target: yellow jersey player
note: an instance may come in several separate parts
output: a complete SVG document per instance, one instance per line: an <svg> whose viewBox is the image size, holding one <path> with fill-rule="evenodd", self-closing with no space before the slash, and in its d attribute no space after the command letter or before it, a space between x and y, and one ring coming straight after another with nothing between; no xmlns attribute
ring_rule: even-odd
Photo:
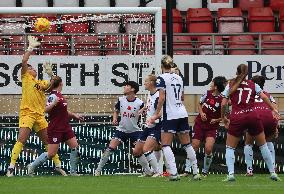
<svg viewBox="0 0 284 194"><path fill-rule="evenodd" d="M9 166L7 170L7 176L10 177L14 176L14 172L15 164L23 147L28 139L30 135L31 130L34 129L38 136L41 140L45 146L46 151L48 142L47 139L47 130L48 124L45 118L45 100L46 102L45 91L49 90L51 85L49 81L36 79L37 73L35 69L30 65L28 63L29 58L32 53L34 48L40 45L36 37L28 36L29 46L27 51L24 55L22 61L21 75L22 83L22 97L20 105L19 122L19 132L17 141L14 146L11 155L11 161ZM53 158L56 168L54 168L64 176L67 176L64 170L61 169L61 162L58 155L55 155Z"/></svg>

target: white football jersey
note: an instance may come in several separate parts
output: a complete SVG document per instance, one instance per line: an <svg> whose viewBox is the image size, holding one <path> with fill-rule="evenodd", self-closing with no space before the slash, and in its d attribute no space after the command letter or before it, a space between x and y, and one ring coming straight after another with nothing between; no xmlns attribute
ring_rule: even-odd
<svg viewBox="0 0 284 194"><path fill-rule="evenodd" d="M143 101L138 98L136 98L132 101L128 101L127 97L125 96L121 97L119 97L118 101L115 106L116 110L120 112L121 119L117 128L117 130L127 133L131 133L136 131L140 131L141 130L138 125L139 116L138 113L139 110L144 107L144 105Z"/></svg>
<svg viewBox="0 0 284 194"><path fill-rule="evenodd" d="M157 89L161 89L165 91L166 98L163 107L163 119L167 120L171 120L176 119L188 117L188 115L184 105L181 99L184 90L183 86L183 82L182 78L178 75L174 73L165 73L160 75L157 79Z"/></svg>
<svg viewBox="0 0 284 194"><path fill-rule="evenodd" d="M153 94L151 94L149 93L148 95L146 107L147 109L146 117L147 119L154 115L155 112L157 107L159 96L159 91L157 91ZM146 126L147 128L151 128L155 127L156 123L159 123L160 121L160 119L157 119L154 124L148 125L147 123Z"/></svg>

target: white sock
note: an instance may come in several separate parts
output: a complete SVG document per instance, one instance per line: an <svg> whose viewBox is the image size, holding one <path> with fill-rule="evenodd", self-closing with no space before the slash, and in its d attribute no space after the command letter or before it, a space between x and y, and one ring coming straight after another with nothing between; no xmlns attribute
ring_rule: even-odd
<svg viewBox="0 0 284 194"><path fill-rule="evenodd" d="M170 146L163 146L163 148L162 148L164 156L166 160L166 162L168 166L168 172L172 175L177 175L177 169L176 164L175 157Z"/></svg>
<svg viewBox="0 0 284 194"><path fill-rule="evenodd" d="M101 157L100 161L96 170L96 171L101 172L104 166L107 162L109 157L113 152L114 151L113 149L108 147L104 152Z"/></svg>
<svg viewBox="0 0 284 194"><path fill-rule="evenodd" d="M272 159L272 157L268 148L267 143L265 143L265 144L259 147L263 158L264 159L267 166L267 169L268 167L270 173L274 173L275 171L274 165Z"/></svg>
<svg viewBox="0 0 284 194"><path fill-rule="evenodd" d="M272 157L272 160L275 167L276 162L275 164L275 151L273 142L267 142L267 145Z"/></svg>
<svg viewBox="0 0 284 194"><path fill-rule="evenodd" d="M198 173L198 167L197 163L196 154L192 146L190 145L192 144L185 144L187 145L183 145L183 147L185 150L187 154L187 159L189 159L190 163L192 168L193 174L194 175Z"/></svg>
<svg viewBox="0 0 284 194"><path fill-rule="evenodd" d="M148 151L150 152L145 152L144 154L149 164L150 164L154 171L154 173L158 173L160 174L162 173L159 168L156 157L152 151Z"/></svg>
<svg viewBox="0 0 284 194"><path fill-rule="evenodd" d="M144 154L141 154L143 155L137 157L137 159L139 163L142 167L145 173L147 174L151 174L152 172L149 166L149 164Z"/></svg>
<svg viewBox="0 0 284 194"><path fill-rule="evenodd" d="M185 172L190 172L191 167L191 163L189 159L187 158L186 157L185 168Z"/></svg>
<svg viewBox="0 0 284 194"><path fill-rule="evenodd" d="M246 145L245 144L244 148L245 162L247 166L247 172L250 173L253 171L252 165L253 157L253 152L252 145L248 145L250 144Z"/></svg>
<svg viewBox="0 0 284 194"><path fill-rule="evenodd" d="M158 150L160 151L154 151L154 153L157 159L158 167L160 172L163 172L164 160L163 161L164 156L163 158L163 154L162 150Z"/></svg>
<svg viewBox="0 0 284 194"><path fill-rule="evenodd" d="M34 169L41 165L48 160L48 154L49 153L45 152L43 153L38 157L36 158L34 162L31 163L32 168Z"/></svg>
<svg viewBox="0 0 284 194"><path fill-rule="evenodd" d="M226 146L226 152L225 156L226 160L226 164L228 168L228 173L229 175L233 175L234 173L234 169L235 155L234 153L235 149L229 146Z"/></svg>

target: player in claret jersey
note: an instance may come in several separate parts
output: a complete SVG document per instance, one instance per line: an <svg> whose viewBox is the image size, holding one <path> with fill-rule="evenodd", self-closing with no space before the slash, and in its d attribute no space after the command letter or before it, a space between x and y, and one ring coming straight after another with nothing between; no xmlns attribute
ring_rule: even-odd
<svg viewBox="0 0 284 194"><path fill-rule="evenodd" d="M257 111L255 111L255 98L257 94L268 106L272 111L273 116L277 119L280 117L278 111L269 100L267 96L263 92L259 85L250 80L245 80L248 73L248 67L244 64L240 64L237 69L237 75L235 79L231 80L222 93L223 97L221 109L221 116L225 125L229 127L228 128L226 143L226 154L225 156L228 169L228 177L223 181L235 181L234 172L234 164L235 160L234 151L239 141L245 130L252 136L255 138L256 142L260 149L263 158L268 168L271 175L270 178L275 181L280 180L275 172L273 161L265 139L264 129L259 115ZM231 100L232 110L230 116L230 122L225 116L225 107L228 103L229 98Z"/></svg>
<svg viewBox="0 0 284 194"><path fill-rule="evenodd" d="M65 98L61 93L63 86L62 80L59 76L55 76L51 79L53 79L53 89L50 94L48 98L45 110L48 114L49 118L48 131L47 130L48 136L48 151L43 153L33 162L28 166L28 174L33 175L35 169L49 159L53 157L57 154L59 148L59 144L65 142L69 146L71 150L70 157L70 176L79 176L76 171L77 167L77 163L79 162L79 145L69 122L70 118L78 119L82 121L84 119L76 114L72 113L67 110L67 102Z"/></svg>
<svg viewBox="0 0 284 194"><path fill-rule="evenodd" d="M105 150L101 157L100 161L96 170L94 174L96 176L100 176L101 172L109 157L114 151L122 142L126 142L129 139L134 146L142 132L138 125L139 116L139 112L144 106L143 101L136 97L136 94L139 90L139 84L133 81L128 81L124 87L124 96L120 97L119 98L115 106L115 110L113 116L113 124L118 126L108 146ZM152 175L152 172L150 168L146 158L143 153L141 156L138 152L133 152L133 154L138 160L144 171L148 175ZM118 124L118 115L120 112L121 119Z"/></svg>
<svg viewBox="0 0 284 194"><path fill-rule="evenodd" d="M201 96L200 101L198 105L199 115L196 117L192 135L192 145L195 151L199 149L201 142L205 141L205 148L204 165L202 171L203 176L207 176L212 160L212 156L213 158L212 152L216 137L218 128L219 128L219 123L222 119L221 118L221 106L222 98L221 93L224 89L226 84L226 78L222 76L217 76L219 77L215 77L211 83L210 88L205 94Z"/></svg>
<svg viewBox="0 0 284 194"><path fill-rule="evenodd" d="M275 152L273 143L273 139L277 136L278 132L278 127L277 129L278 122L273 116L271 111L268 105L264 103L262 99L257 95L255 99L255 111L257 111L259 115L263 125L268 148L270 151L272 158L273 163L275 166ZM254 139L249 133L246 133L246 138L244 150L245 156L245 160L247 167L247 176L253 176L253 170L252 166L253 156L253 152L252 148ZM266 77L257 75L252 78L253 82L257 84L263 89L265 82L265 78ZM269 99L272 104L277 108L277 106L275 101L273 97L268 93L264 91L263 92Z"/></svg>

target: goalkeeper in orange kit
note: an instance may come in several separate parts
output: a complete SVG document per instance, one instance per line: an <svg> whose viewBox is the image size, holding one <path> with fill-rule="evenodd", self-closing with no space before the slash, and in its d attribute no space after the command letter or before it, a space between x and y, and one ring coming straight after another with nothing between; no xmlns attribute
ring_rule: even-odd
<svg viewBox="0 0 284 194"><path fill-rule="evenodd" d="M28 36L29 46L26 52L23 57L22 62L21 74L22 84L22 96L20 105L19 122L19 132L17 141L14 146L11 155L11 161L9 166L7 170L7 176L10 177L14 176L14 172L15 164L23 147L28 139L30 135L31 130L34 129L38 136L45 146L46 151L47 149L47 128L48 124L45 118L45 104L46 100L45 93L47 91L51 88L53 81L50 82L46 80L36 80L37 73L35 69L30 65L28 63L29 58L34 48L40 45L36 37ZM61 167L61 162L58 155L56 155L52 158L55 164L55 169L59 172L64 176L67 176L65 172ZM52 71L49 65L45 64L46 73L52 78Z"/></svg>

